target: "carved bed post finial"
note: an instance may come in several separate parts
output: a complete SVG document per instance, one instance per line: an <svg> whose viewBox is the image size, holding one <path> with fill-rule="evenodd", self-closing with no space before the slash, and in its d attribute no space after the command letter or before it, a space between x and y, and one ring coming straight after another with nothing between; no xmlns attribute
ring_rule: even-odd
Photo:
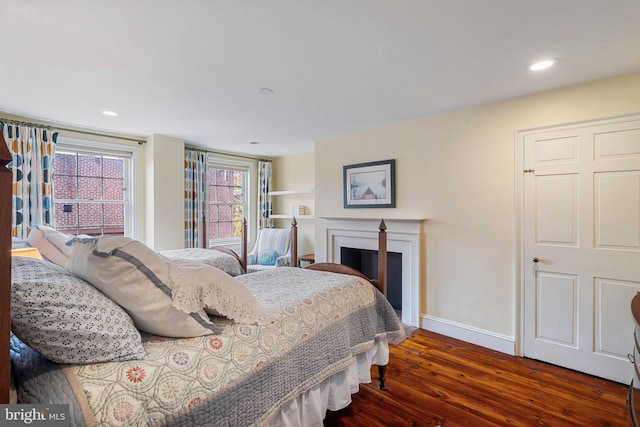
<svg viewBox="0 0 640 427"><path fill-rule="evenodd" d="M298 241L297 236L297 222L295 216L293 216L291 224L291 234L290 239L291 239L290 243L291 247L291 267L298 267L298 250L297 245Z"/></svg>
<svg viewBox="0 0 640 427"><path fill-rule="evenodd" d="M4 138L0 131L0 258L0 300L4 306L0 313L0 404L8 404L10 399L10 328L11 296L11 259L10 255L11 241L12 183L12 173L6 166L12 159Z"/></svg>
<svg viewBox="0 0 640 427"><path fill-rule="evenodd" d="M385 297L387 296L387 240L386 225L383 218L380 223L379 229L378 250L378 287Z"/></svg>

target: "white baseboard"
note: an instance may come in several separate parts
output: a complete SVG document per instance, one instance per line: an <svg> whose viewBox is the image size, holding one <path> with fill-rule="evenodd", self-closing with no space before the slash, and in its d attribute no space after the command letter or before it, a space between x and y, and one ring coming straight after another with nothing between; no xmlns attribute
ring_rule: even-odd
<svg viewBox="0 0 640 427"><path fill-rule="evenodd" d="M516 355L515 338L487 331L427 315L422 315L420 328L433 332L464 341L504 353L511 355Z"/></svg>

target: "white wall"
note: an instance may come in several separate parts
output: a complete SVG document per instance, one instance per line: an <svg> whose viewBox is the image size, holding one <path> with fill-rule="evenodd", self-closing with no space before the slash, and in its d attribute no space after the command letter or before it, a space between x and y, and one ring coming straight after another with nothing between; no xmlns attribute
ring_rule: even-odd
<svg viewBox="0 0 640 427"><path fill-rule="evenodd" d="M145 175L146 179L145 202L145 243L156 250L184 248L184 140L160 135L150 135L145 146Z"/></svg>
<svg viewBox="0 0 640 427"><path fill-rule="evenodd" d="M315 185L314 174L314 152L307 152L273 159L272 190L277 191L290 190L313 189ZM315 196L313 192L308 194L295 194L272 197L273 213L288 213L292 204L305 205L307 215L315 215ZM297 219L298 229L298 255L314 253L315 249L315 224L314 219ZM276 219L274 224L280 228L290 228L291 219Z"/></svg>
<svg viewBox="0 0 640 427"><path fill-rule="evenodd" d="M504 351L513 351L518 329L519 303L518 261L516 257L515 178L514 145L515 132L519 130L640 112L640 72L609 79L409 121L318 141L315 146L316 217L426 218L421 238L423 251L420 286L420 311L424 327ZM396 158L397 199L395 209L344 209L342 205L342 165ZM326 251L324 221L316 219L316 252L320 257Z"/></svg>

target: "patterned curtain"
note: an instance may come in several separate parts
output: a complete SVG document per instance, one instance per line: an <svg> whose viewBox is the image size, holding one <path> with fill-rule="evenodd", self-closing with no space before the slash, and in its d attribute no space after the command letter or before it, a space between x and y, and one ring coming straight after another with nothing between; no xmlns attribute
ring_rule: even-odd
<svg viewBox="0 0 640 427"><path fill-rule="evenodd" d="M9 165L13 175L12 214L12 237L26 239L31 225L54 225L53 182L53 166L55 151L55 145L58 133L45 128L0 122L0 126L13 160Z"/></svg>
<svg viewBox="0 0 640 427"><path fill-rule="evenodd" d="M204 218L207 208L208 183L207 179L208 159L208 153L201 151L187 149L185 152L185 170L184 174L185 180L185 234L184 243L186 248L202 247L206 237L207 232Z"/></svg>
<svg viewBox="0 0 640 427"><path fill-rule="evenodd" d="M258 207L259 211L258 220L258 228L272 228L272 222L270 217L271 209L271 196L268 194L271 188L272 164L270 161L259 161L258 164L259 173L258 196Z"/></svg>

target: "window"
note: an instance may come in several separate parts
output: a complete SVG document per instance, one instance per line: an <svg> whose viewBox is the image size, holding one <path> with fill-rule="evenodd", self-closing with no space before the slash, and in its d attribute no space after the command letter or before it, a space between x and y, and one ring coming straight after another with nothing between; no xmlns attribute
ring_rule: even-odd
<svg viewBox="0 0 640 427"><path fill-rule="evenodd" d="M249 220L248 194L249 190L250 166L239 162L230 163L210 162L208 170L208 198L209 202L208 217L208 237L211 244L238 242L242 234L242 224L245 217Z"/></svg>
<svg viewBox="0 0 640 427"><path fill-rule="evenodd" d="M132 156L131 152L94 148L90 146L83 147L58 143L55 154L53 182L54 186L54 208L55 228L69 234L106 235L132 235L132 215L129 197L130 190Z"/></svg>

